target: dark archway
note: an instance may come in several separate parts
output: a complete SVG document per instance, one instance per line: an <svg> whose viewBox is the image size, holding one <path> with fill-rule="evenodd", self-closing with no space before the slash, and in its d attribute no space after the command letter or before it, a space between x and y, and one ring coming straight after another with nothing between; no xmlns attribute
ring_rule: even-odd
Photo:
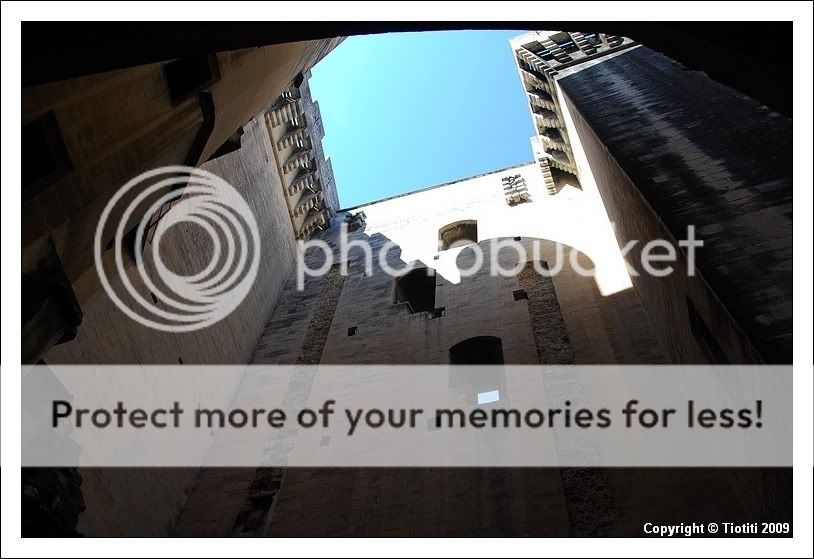
<svg viewBox="0 0 814 559"><path fill-rule="evenodd" d="M450 363L456 365L491 365L504 363L503 351L501 338L493 336L477 336L462 341L451 347L449 353Z"/></svg>

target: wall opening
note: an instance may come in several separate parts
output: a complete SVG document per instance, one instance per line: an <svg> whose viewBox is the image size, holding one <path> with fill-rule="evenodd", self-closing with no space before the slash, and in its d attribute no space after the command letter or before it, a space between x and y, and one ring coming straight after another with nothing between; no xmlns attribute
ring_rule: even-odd
<svg viewBox="0 0 814 559"><path fill-rule="evenodd" d="M165 64L163 69L172 105L176 105L216 82L220 77L216 55L202 55L181 58L172 62Z"/></svg>
<svg viewBox="0 0 814 559"><path fill-rule="evenodd" d="M396 280L395 289L395 303L400 304L406 304L412 313L423 312L423 311L432 312L435 308L435 271L428 268L417 268L409 272Z"/></svg>
<svg viewBox="0 0 814 559"><path fill-rule="evenodd" d="M479 336L464 340L453 346L449 351L450 364L463 365L468 365L485 364L489 365L496 364L503 364L504 361L501 338L492 336Z"/></svg>
<svg viewBox="0 0 814 559"><path fill-rule="evenodd" d="M446 225L439 230L439 250L445 250L455 247L462 246L478 242L477 220L463 220Z"/></svg>
<svg viewBox="0 0 814 559"><path fill-rule="evenodd" d="M498 402L500 399L500 390L489 390L491 391L482 392L477 394L477 404L480 405L488 404Z"/></svg>

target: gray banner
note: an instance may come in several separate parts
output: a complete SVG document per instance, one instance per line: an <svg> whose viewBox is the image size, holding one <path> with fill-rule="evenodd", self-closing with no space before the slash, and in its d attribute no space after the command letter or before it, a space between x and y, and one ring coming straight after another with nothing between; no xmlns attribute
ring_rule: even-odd
<svg viewBox="0 0 814 559"><path fill-rule="evenodd" d="M791 466L792 462L792 368L781 366L186 366L35 366L23 371L23 466L158 467L304 466L313 467L481 467Z"/></svg>

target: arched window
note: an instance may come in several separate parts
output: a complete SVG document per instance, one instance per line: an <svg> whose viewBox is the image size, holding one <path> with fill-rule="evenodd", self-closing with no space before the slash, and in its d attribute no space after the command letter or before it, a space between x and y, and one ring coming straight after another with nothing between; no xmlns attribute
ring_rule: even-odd
<svg viewBox="0 0 814 559"><path fill-rule="evenodd" d="M439 246L440 250L446 250L454 246L462 246L466 244L474 243L478 243L477 220L463 220L446 225L439 230Z"/></svg>
<svg viewBox="0 0 814 559"><path fill-rule="evenodd" d="M435 307L435 270L428 268L416 268L396 280L395 291L395 303L404 303L408 305L411 313L421 312L425 311L432 312Z"/></svg>
<svg viewBox="0 0 814 559"><path fill-rule="evenodd" d="M462 341L450 348L449 354L450 364L465 365L484 364L488 365L504 363L501 338L492 336L479 336L466 339Z"/></svg>

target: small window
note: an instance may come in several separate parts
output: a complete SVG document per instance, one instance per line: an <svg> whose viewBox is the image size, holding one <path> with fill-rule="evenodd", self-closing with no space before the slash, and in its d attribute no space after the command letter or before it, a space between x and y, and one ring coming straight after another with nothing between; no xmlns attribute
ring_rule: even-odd
<svg viewBox="0 0 814 559"><path fill-rule="evenodd" d="M407 304L411 313L424 312L433 312L435 309L435 271L428 268L417 268L404 275L396 280L395 295L395 303L400 304Z"/></svg>
<svg viewBox="0 0 814 559"><path fill-rule="evenodd" d="M349 336L353 336L356 334L357 330L358 327L356 326L352 327L349 327L347 331L347 335Z"/></svg>
<svg viewBox="0 0 814 559"><path fill-rule="evenodd" d="M53 112L49 112L39 118L23 125L21 139L21 173L24 201L49 185L55 182L71 171L73 167L64 143L56 117Z"/></svg>
<svg viewBox="0 0 814 559"><path fill-rule="evenodd" d="M500 395L499 390L490 390L492 391L483 392L477 394L477 401L478 405L482 405L497 402L500 400Z"/></svg>
<svg viewBox="0 0 814 559"><path fill-rule="evenodd" d="M526 291L522 289L518 290L513 291L513 296L515 301L523 300L527 300L528 299L528 295Z"/></svg>
<svg viewBox="0 0 814 559"><path fill-rule="evenodd" d="M439 250L445 250L455 247L462 246L478 242L477 220L463 220L449 224L439 230Z"/></svg>
<svg viewBox="0 0 814 559"><path fill-rule="evenodd" d="M220 77L216 55L211 55L185 57L165 64L163 68L172 105L176 105L188 98L218 81Z"/></svg>

